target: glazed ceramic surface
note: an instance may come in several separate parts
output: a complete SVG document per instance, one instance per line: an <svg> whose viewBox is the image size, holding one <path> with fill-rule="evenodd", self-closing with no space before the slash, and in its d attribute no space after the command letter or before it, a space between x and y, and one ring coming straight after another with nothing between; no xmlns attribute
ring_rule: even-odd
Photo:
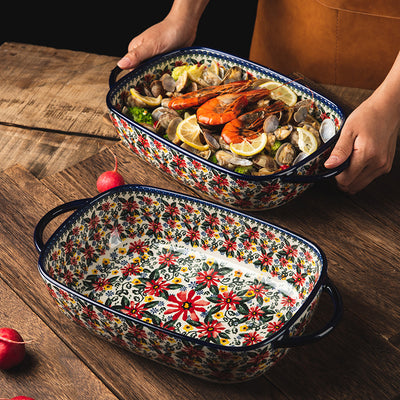
<svg viewBox="0 0 400 400"><path fill-rule="evenodd" d="M65 313L77 323L117 344L140 354L178 369L207 379L230 382L251 379L261 374L286 353L287 347L297 344L296 340L308 322L322 291L337 292L327 278L326 261L322 251L305 239L278 227L205 201L147 187L124 186L92 199L69 203L53 210L40 221L35 233L35 240L40 251L39 270L48 287L50 294ZM75 208L79 209L61 225L46 245L42 243L41 235L48 222L59 214ZM306 343L320 337L304 337ZM335 320L322 336L336 324ZM336 304L337 318L341 308Z"/></svg>
<svg viewBox="0 0 400 400"><path fill-rule="evenodd" d="M340 129L344 122L344 115L340 108L329 100L295 81L262 66L228 54L205 48L186 48L157 57L142 65L115 83L117 69L110 76L110 90L107 96L107 103L112 121L124 143L137 155L149 162L149 173L153 167L160 169L198 192L201 196L210 198L223 204L244 210L257 210L273 208L286 203L296 197L310 186L313 182L335 175L345 169L343 165L334 170L325 170L323 165L338 137ZM265 176L253 176L236 173L202 158L184 149L161 137L125 116L121 112L124 99L130 89L142 81L156 79L165 72L182 63L209 65L214 60L228 68L235 65L239 65L257 78L269 78L289 85L296 93L299 99L313 99L314 116L321 121L326 118L332 119L336 127L336 135L307 158L286 170Z"/></svg>

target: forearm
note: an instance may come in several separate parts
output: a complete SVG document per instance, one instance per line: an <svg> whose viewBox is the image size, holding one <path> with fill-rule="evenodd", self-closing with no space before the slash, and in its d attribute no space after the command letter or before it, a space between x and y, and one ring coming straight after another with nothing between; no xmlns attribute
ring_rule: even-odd
<svg viewBox="0 0 400 400"><path fill-rule="evenodd" d="M375 91L371 97L376 101L378 106L392 110L398 117L400 120L400 52L399 52L393 65L391 69L385 79L382 83Z"/></svg>
<svg viewBox="0 0 400 400"><path fill-rule="evenodd" d="M176 21L191 23L197 25L206 7L210 0L174 0L173 4L170 11L165 19L170 19Z"/></svg>

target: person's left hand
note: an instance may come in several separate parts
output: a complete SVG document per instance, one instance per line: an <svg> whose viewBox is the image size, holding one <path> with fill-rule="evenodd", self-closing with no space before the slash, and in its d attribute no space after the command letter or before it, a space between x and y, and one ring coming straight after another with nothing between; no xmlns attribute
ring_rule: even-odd
<svg viewBox="0 0 400 400"><path fill-rule="evenodd" d="M400 126L400 119L399 112L387 106L386 101L380 101L378 95L374 94L355 109L348 117L342 129L341 134L329 158L325 163L325 168L333 168L339 166L351 155L349 167L336 177L339 188L344 191L354 194L364 188L378 176L390 172L394 158L398 133Z"/></svg>

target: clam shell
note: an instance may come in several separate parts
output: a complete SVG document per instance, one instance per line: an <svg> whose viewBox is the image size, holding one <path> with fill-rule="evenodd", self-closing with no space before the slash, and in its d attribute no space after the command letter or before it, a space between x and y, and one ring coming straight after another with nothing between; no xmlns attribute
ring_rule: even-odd
<svg viewBox="0 0 400 400"><path fill-rule="evenodd" d="M322 121L319 131L319 132L321 139L324 143L328 142L336 133L336 129L335 124L330 118L327 118Z"/></svg>
<svg viewBox="0 0 400 400"><path fill-rule="evenodd" d="M295 148L291 143L287 142L281 145L277 151L275 156L275 160L278 164L279 166L286 165L292 165L294 160L296 156L296 152Z"/></svg>

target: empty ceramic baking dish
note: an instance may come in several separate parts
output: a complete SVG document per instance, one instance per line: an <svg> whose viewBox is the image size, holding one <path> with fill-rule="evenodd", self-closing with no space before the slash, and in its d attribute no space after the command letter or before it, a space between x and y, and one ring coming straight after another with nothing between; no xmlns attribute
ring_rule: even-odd
<svg viewBox="0 0 400 400"><path fill-rule="evenodd" d="M282 357L289 347L310 343L327 335L339 321L342 311L341 295L327 277L327 262L322 250L308 240L277 226L218 205L172 192L141 186L122 186L90 199L79 200L56 207L44 216L37 225L34 236L39 253L39 271L47 286L50 294L65 314L78 324L114 343L141 355L188 373L219 382L237 382L251 379L263 373ZM324 328L312 334L302 335L323 291L328 293L334 305L333 316ZM55 216L76 209L44 244L42 238L43 230Z"/></svg>

